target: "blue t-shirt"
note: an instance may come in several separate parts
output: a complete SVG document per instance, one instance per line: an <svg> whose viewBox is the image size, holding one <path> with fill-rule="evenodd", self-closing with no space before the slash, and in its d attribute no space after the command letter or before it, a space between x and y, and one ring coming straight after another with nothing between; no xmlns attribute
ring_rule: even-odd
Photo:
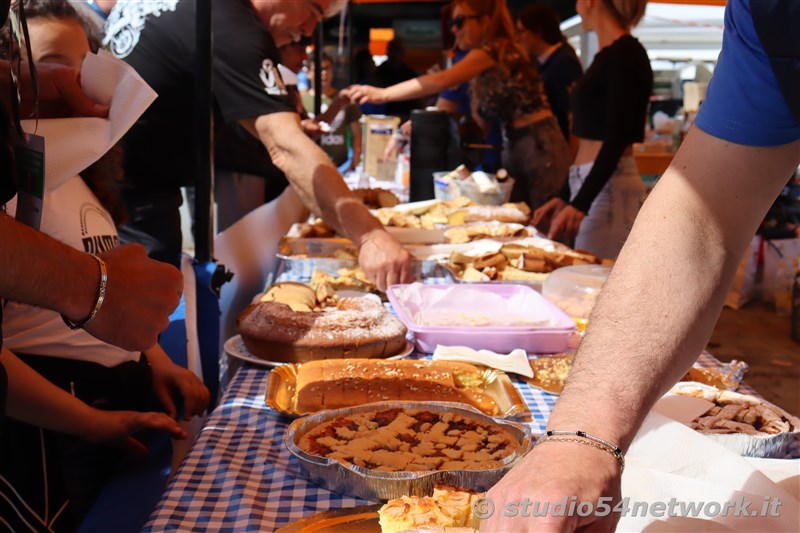
<svg viewBox="0 0 800 533"><path fill-rule="evenodd" d="M756 146L778 146L800 139L800 123L794 118L779 86L769 59L757 34L750 11L750 0L729 0L725 12L723 42L721 52L703 104L696 119L697 126L706 133L737 144ZM796 35L786 35L786 39L797 39Z"/></svg>
<svg viewBox="0 0 800 533"><path fill-rule="evenodd" d="M457 103L458 107L458 112L462 114L469 114L471 110L470 107L469 82L465 82L459 85L447 88L439 94L440 97ZM456 48L452 63L453 65L465 57L469 51Z"/></svg>

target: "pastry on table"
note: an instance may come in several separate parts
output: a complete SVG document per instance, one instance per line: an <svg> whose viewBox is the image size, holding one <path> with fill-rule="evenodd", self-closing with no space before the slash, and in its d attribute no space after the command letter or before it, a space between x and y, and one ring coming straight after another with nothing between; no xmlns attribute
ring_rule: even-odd
<svg viewBox="0 0 800 533"><path fill-rule="evenodd" d="M563 389L566 380L571 370L575 356L571 354L562 354L551 356L542 356L529 360L534 374L533 378L525 378L530 384L553 394L560 394Z"/></svg>
<svg viewBox="0 0 800 533"><path fill-rule="evenodd" d="M400 201L394 193L388 190L379 188L359 188L352 191L369 209L390 208L400 204Z"/></svg>
<svg viewBox="0 0 800 533"><path fill-rule="evenodd" d="M379 521L382 533L396 533L400 532L413 533L474 533L480 526L480 520L474 515L472 507L475 501L484 494L446 485L435 486L433 496L405 496L391 500L382 506L379 511Z"/></svg>
<svg viewBox="0 0 800 533"><path fill-rule="evenodd" d="M326 284L330 286L335 290L341 290L346 289L377 293L379 292L376 286L370 282L363 270L358 266L350 268L346 267L338 269L335 275L318 269L314 270L309 285L315 289L321 285Z"/></svg>
<svg viewBox="0 0 800 533"><path fill-rule="evenodd" d="M527 204L522 201L517 203L507 203L500 206L485 205L475 206L470 206L466 208L465 222L490 221L506 222L526 225L529 221L531 217L531 211Z"/></svg>

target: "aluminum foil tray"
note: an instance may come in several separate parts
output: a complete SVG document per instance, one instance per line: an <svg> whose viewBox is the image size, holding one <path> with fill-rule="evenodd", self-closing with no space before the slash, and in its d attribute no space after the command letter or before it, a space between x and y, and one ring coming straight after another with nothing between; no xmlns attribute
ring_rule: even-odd
<svg viewBox="0 0 800 533"><path fill-rule="evenodd" d="M316 257L288 256L278 253L277 257L282 260L283 266L282 275L286 275L293 279L311 279L314 270L319 270L331 274L337 274L340 269L345 268L351 269L358 266L358 262L354 260L346 260L329 257ZM411 259L411 272L414 277L421 280L432 278L436 278L445 284L454 281L453 273L447 266L432 260L423 260Z"/></svg>
<svg viewBox="0 0 800 533"><path fill-rule="evenodd" d="M742 456L768 458L781 458L786 456L793 441L800 436L800 419L790 414L783 409L760 398L725 390L721 390L711 386L694 382L680 382L673 387L670 392L700 397L713 402L722 403L737 403L762 404L776 411L786 419L792 427L792 431L773 434L757 435L742 433L732 433L722 434L705 432L701 430L697 431L732 451Z"/></svg>
<svg viewBox="0 0 800 533"><path fill-rule="evenodd" d="M333 492L374 501L398 498L404 495L431 496L435 485L443 483L483 492L492 487L519 461L531 445L531 436L527 427L512 422L496 420L472 408L461 404L445 402L379 402L350 408L323 411L294 421L284 435L284 442L291 453L297 457L304 473L310 481ZM323 423L341 416L391 408L421 409L441 413L455 413L491 424L502 426L516 438L521 446L523 452L507 457L503 467L483 470L461 470L414 472L384 472L367 469L359 466L309 454L298 447L296 443L307 431Z"/></svg>
<svg viewBox="0 0 800 533"><path fill-rule="evenodd" d="M358 249L350 240L341 238L299 238L283 237L279 243L277 257L282 260L284 272L289 275L298 276L310 275L315 269L334 274L341 268L352 268L357 266L357 259L338 258L334 255L338 252L343 252L355 258L358 258Z"/></svg>

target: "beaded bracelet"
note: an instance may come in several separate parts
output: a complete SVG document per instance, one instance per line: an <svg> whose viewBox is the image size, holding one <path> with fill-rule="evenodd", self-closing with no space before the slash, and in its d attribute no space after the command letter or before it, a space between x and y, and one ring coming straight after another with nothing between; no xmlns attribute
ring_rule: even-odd
<svg viewBox="0 0 800 533"><path fill-rule="evenodd" d="M90 323L95 317L104 302L108 278L106 264L102 259L94 255L90 255L98 262L100 269L100 280L97 299L93 309L89 315L82 321L75 323L68 318L61 314L62 319L67 326L72 330L81 329Z"/></svg>
<svg viewBox="0 0 800 533"><path fill-rule="evenodd" d="M548 430L543 437L539 438L534 447L544 442L574 442L588 445L607 452L614 456L619 462L621 466L621 472L624 471L625 465L624 455L621 448L601 438L586 433L582 431L562 430ZM569 438L571 437L579 437L577 438Z"/></svg>

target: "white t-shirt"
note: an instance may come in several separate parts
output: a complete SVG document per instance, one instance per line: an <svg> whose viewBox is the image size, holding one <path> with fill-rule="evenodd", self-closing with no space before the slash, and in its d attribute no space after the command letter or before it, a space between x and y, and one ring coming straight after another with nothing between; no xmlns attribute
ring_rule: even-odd
<svg viewBox="0 0 800 533"><path fill-rule="evenodd" d="M15 352L34 355L51 356L98 363L108 367L117 365L126 361L139 359L140 353L127 351L97 339L82 329L72 330L67 327L58 312L9 301L3 311L3 346ZM110 215L80 177L76 176L45 192L41 224L42 232L74 248L93 254L102 252L117 246L119 242L117 231ZM8 214L12 216L16 210L16 197L7 204Z"/></svg>

